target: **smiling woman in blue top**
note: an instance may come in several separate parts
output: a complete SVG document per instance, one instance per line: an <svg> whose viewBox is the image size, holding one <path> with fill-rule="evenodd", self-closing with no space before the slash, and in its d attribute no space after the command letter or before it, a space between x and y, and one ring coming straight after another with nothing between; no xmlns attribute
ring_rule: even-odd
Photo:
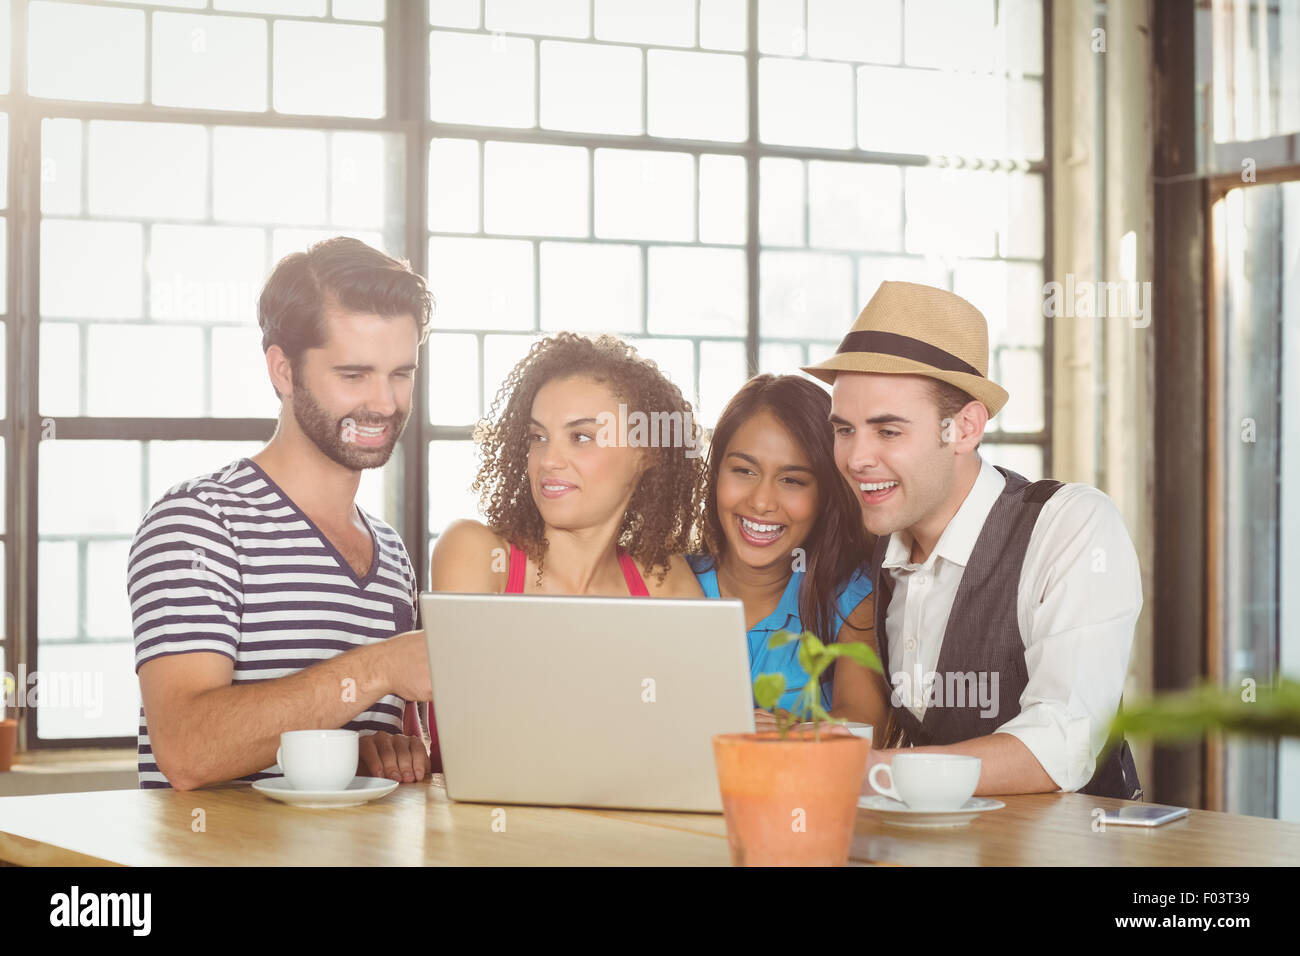
<svg viewBox="0 0 1300 956"><path fill-rule="evenodd" d="M717 422L710 443L703 519L698 537L698 552L689 559L706 597L739 598L744 604L752 673L784 673L787 687L777 706L792 710L808 676L799 663L796 643L769 650L767 640L779 630L815 632L823 641L864 641L875 649L872 590L865 559L871 552L858 505L835 468L829 394L815 383L797 376L763 374L750 379L731 400ZM822 705L838 717L883 726L889 696L882 677L843 657L820 688ZM774 715L756 708L756 722L760 730L774 728Z"/></svg>

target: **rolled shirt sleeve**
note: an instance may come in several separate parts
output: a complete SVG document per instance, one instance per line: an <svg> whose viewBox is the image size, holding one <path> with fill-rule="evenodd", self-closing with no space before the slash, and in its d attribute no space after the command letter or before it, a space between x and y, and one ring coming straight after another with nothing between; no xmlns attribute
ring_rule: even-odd
<svg viewBox="0 0 1300 956"><path fill-rule="evenodd" d="M1142 599L1140 572L1136 552L1117 508L1103 492L1085 485L1066 485L1044 507L1026 552L1018 600L1018 617L1022 635L1027 635L1025 657L1028 680L1020 698L1021 712L1001 725L996 732L1011 734L1023 742L1062 791L1075 791L1089 783L1121 699Z"/></svg>

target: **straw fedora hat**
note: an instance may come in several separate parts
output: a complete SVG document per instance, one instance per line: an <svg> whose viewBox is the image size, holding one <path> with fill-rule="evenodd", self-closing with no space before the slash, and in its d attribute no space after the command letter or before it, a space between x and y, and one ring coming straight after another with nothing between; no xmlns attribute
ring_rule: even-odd
<svg viewBox="0 0 1300 956"><path fill-rule="evenodd" d="M910 282L883 281L832 357L802 370L831 385L839 371L924 375L957 386L985 405L990 417L996 415L1010 397L1004 389L988 379L988 335L986 318L968 301L948 291Z"/></svg>

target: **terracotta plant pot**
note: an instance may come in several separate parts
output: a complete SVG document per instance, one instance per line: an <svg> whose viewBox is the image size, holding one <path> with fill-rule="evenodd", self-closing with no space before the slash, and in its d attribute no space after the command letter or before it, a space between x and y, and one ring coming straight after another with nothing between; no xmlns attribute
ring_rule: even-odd
<svg viewBox="0 0 1300 956"><path fill-rule="evenodd" d="M776 731L757 734L724 734L713 737L716 764L733 866L842 866L847 862L871 741L844 734L823 734L818 742L811 733L791 733L783 740Z"/></svg>
<svg viewBox="0 0 1300 956"><path fill-rule="evenodd" d="M13 719L0 720L0 772L7 771L11 768L16 749L17 739L17 721Z"/></svg>

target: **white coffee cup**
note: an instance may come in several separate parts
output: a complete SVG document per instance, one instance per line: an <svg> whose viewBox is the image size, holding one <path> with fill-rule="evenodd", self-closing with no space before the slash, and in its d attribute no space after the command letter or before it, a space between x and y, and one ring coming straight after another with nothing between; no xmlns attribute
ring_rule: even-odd
<svg viewBox="0 0 1300 956"><path fill-rule="evenodd" d="M847 722L840 725L846 729L855 736L863 737L873 742L873 725L867 723L855 722Z"/></svg>
<svg viewBox="0 0 1300 956"><path fill-rule="evenodd" d="M359 735L357 731L338 729L313 729L285 732L281 734L281 745L276 754L276 760L288 783L294 790L309 791L337 791L345 789L356 775L359 755Z"/></svg>
<svg viewBox="0 0 1300 956"><path fill-rule="evenodd" d="M916 754L900 753L893 756L891 763L875 765L868 774L868 781L879 793L904 803L911 809L931 811L955 810L963 806L973 795L979 781L981 766L981 758L962 755L923 753ZM877 780L879 774L888 774L889 784L882 784Z"/></svg>

